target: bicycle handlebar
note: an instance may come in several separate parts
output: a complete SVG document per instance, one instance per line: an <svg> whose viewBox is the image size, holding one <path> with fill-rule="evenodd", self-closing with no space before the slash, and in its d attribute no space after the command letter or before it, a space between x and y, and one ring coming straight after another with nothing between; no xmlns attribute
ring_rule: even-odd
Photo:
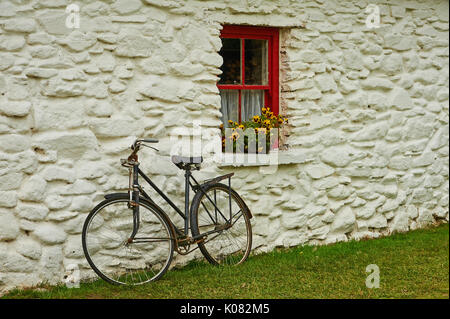
<svg viewBox="0 0 450 319"><path fill-rule="evenodd" d="M131 146L131 150L133 151L128 158L129 160L135 158L136 158L137 161L137 155L136 155L140 148L142 142L143 143L157 143L160 141L157 139L150 138L148 139L136 139L134 143ZM150 146L146 146L148 147L154 149L158 151L156 148ZM143 145L145 146L147 145Z"/></svg>

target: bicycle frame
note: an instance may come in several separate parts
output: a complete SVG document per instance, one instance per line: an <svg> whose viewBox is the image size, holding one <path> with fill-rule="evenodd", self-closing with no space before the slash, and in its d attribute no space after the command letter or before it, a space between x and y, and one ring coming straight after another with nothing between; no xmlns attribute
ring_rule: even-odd
<svg viewBox="0 0 450 319"><path fill-rule="evenodd" d="M159 188L153 182L139 167L139 162L134 162L131 167L129 167L130 172L129 191L130 201L128 205L133 207L133 218L134 220L133 231L128 241L131 243L138 231L139 227L139 198L141 193L145 199L156 205L156 204L140 185L138 180L140 175L184 220L184 232L181 231L170 221L174 227L178 241L180 237L185 239L189 237L189 224L191 212L190 206L189 192L191 188L195 193L201 191L214 206L216 215L216 217L218 212L227 222L230 226L233 217L231 209L231 177L235 174L233 173L217 177L203 184L198 183L196 179L192 175L191 169L186 169L185 174L185 201L184 214L176 204ZM229 219L222 213L213 200L204 192L203 187L209 183L216 182L228 178L229 200ZM223 228L205 232L191 238L190 239L195 241L213 233L217 233L223 230ZM203 207L207 210L202 202Z"/></svg>

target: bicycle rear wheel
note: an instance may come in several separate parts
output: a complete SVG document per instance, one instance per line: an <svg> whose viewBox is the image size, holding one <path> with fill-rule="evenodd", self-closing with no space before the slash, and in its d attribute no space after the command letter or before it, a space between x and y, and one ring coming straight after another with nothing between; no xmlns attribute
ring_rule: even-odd
<svg viewBox="0 0 450 319"><path fill-rule="evenodd" d="M141 201L139 209L140 221L139 229L132 242L128 240L133 230L133 209L128 208L128 197L106 199L95 207L88 216L85 222L82 233L82 243L85 256L92 269L103 279L112 284L131 285L138 285L159 279L167 270L173 257L173 236L169 222L165 216L159 212L158 208L145 201Z"/></svg>
<svg viewBox="0 0 450 319"><path fill-rule="evenodd" d="M210 263L218 265L235 265L240 264L246 260L250 254L252 243L252 232L250 220L250 215L247 207L240 196L233 190L231 190L231 203L230 200L230 192L228 186L220 183L216 183L208 186L204 189L204 193L199 190L193 200L191 215L191 219L192 235L197 236L211 231L215 231L208 235L203 242L198 243L201 252Z"/></svg>

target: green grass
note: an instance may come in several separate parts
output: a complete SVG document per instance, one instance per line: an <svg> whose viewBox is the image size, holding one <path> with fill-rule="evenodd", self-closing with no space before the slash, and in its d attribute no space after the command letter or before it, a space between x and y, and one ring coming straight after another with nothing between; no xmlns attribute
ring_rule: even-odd
<svg viewBox="0 0 450 319"><path fill-rule="evenodd" d="M445 224L437 227L400 234L374 240L356 241L316 247L308 246L277 250L270 253L253 256L242 265L235 267L215 267L200 261L192 262L183 268L170 270L160 281L136 287L116 287L99 280L92 283L83 283L79 289L69 289L64 286L46 287L43 292L32 289L12 291L2 298L449 298L449 225ZM365 285L367 274L365 270L368 264L377 264L380 270L380 288L368 289Z"/></svg>

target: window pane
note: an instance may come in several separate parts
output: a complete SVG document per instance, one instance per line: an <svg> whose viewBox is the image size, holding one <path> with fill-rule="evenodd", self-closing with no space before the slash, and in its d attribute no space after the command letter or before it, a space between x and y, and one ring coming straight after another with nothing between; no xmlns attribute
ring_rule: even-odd
<svg viewBox="0 0 450 319"><path fill-rule="evenodd" d="M223 121L225 127L228 127L228 121L231 120L238 123L239 117L238 119L239 97L239 90L220 90L221 102L222 121Z"/></svg>
<svg viewBox="0 0 450 319"><path fill-rule="evenodd" d="M267 56L268 40L259 40L245 39L245 84L252 85L267 85L268 81L267 70Z"/></svg>
<svg viewBox="0 0 450 319"><path fill-rule="evenodd" d="M241 120L246 121L250 120L256 115L261 115L261 109L264 105L264 90L242 90L241 96L242 100L241 109Z"/></svg>
<svg viewBox="0 0 450 319"><path fill-rule="evenodd" d="M218 84L241 84L241 39L236 39L222 38L222 47L220 51L220 55L222 56L224 62L221 68L222 72L221 78Z"/></svg>

